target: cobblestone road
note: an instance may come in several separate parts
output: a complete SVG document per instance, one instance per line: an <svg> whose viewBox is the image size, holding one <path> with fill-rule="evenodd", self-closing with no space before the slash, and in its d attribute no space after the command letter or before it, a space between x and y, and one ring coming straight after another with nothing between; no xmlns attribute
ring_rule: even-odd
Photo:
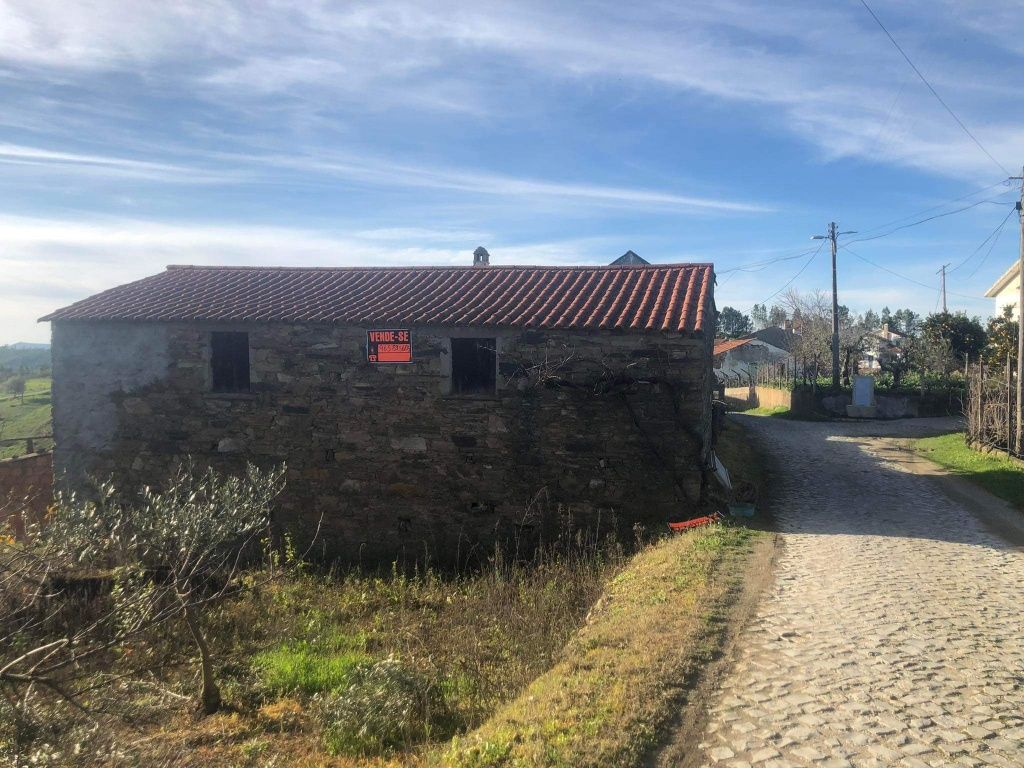
<svg viewBox="0 0 1024 768"><path fill-rule="evenodd" d="M754 620L740 637L737 660L711 703L710 719L701 746L707 766L1024 766L1024 553L988 531L965 509L942 493L934 479L910 474L868 452L860 438L865 435L910 435L936 426L936 420L910 420L885 424L805 423L746 417L743 421L781 462L774 509L784 543L773 585L763 597Z"/></svg>

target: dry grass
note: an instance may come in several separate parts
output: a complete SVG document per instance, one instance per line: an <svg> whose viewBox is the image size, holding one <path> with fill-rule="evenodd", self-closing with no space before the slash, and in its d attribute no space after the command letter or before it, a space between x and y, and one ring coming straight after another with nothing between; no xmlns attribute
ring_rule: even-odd
<svg viewBox="0 0 1024 768"><path fill-rule="evenodd" d="M482 727L434 756L434 762L469 768L492 766L636 766L655 744L661 728L670 720L700 665L709 659L716 646L726 600L742 569L738 568L757 533L741 528L714 526L667 540L638 554L626 569L613 579L583 628L566 647L560 661Z"/></svg>

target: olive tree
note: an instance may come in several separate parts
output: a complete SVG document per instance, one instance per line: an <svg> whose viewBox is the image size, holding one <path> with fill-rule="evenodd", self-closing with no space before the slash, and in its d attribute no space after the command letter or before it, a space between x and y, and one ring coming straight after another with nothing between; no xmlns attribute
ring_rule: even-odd
<svg viewBox="0 0 1024 768"><path fill-rule="evenodd" d="M19 609L0 624L0 653L4 653L4 632L21 636L22 642L11 646L24 649L26 636L36 638L26 650L0 657L0 686L47 686L73 702L76 691L66 683L85 662L161 623L180 618L198 652L201 686L197 696L199 710L206 715L220 708L221 698L214 672L214 659L204 623L205 608L239 588L238 575L270 528L272 504L284 486L284 468L263 471L250 464L243 476L228 476L182 464L161 490L146 487L133 499L124 498L111 483L98 484L92 498L59 497L43 525L33 529L24 544L7 543L0 556L13 564L6 581L0 580L0 598ZM54 594L52 575L101 574L111 582L110 611L58 638L45 637L46 621L37 608L41 596Z"/></svg>

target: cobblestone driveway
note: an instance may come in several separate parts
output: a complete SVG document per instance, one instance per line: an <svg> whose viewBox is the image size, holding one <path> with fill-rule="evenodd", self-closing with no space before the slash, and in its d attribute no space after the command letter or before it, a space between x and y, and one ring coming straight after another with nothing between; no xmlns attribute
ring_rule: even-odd
<svg viewBox="0 0 1024 768"><path fill-rule="evenodd" d="M804 423L745 417L744 422L781 461L774 509L784 542L773 587L763 596L754 620L740 637L737 661L711 703L710 719L701 746L707 766L1024 766L1024 553L987 531L968 511L944 495L932 478L907 473L867 452L858 435L910 435L936 426L936 420L910 420L886 424Z"/></svg>

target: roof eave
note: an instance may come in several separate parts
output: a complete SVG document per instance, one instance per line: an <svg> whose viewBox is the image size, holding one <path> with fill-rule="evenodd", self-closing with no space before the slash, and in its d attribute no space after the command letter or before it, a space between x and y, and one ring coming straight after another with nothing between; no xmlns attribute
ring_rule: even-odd
<svg viewBox="0 0 1024 768"><path fill-rule="evenodd" d="M996 281L986 292L985 296L989 298L996 298L1003 290L1017 275L1020 266L1019 262L1014 262Z"/></svg>

